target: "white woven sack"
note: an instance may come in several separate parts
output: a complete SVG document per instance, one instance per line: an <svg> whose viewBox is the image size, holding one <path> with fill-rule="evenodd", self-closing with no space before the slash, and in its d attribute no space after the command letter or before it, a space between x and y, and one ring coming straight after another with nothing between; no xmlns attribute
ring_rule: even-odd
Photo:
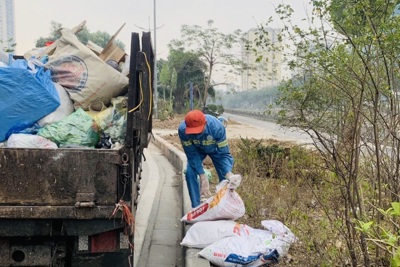
<svg viewBox="0 0 400 267"><path fill-rule="evenodd" d="M53 149L57 149L58 147L55 143L41 136L28 134L17 133L15 134L11 134L6 143L6 147L9 148L40 148Z"/></svg>
<svg viewBox="0 0 400 267"><path fill-rule="evenodd" d="M181 243L181 245L189 247L198 248L203 248L215 242L216 241L225 237L237 235L240 236L244 236L248 235L252 232L253 228L245 224L240 224L234 221L230 220L220 220L218 221L204 221L198 222L192 225L186 233Z"/></svg>
<svg viewBox="0 0 400 267"><path fill-rule="evenodd" d="M257 235L251 235L249 236L232 236L221 239L208 246L201 250L198 254L214 264L218 266L257 266L252 264L254 262L264 255L270 254L275 250L264 243L264 239ZM272 233L270 239L273 240Z"/></svg>
<svg viewBox="0 0 400 267"><path fill-rule="evenodd" d="M240 236L236 235L220 239L211 244L200 251L198 254L218 266L270 266L270 264L277 263L282 257L286 256L292 243L297 241L295 235L291 232L289 228L279 221L275 220L266 220L261 223L267 229L252 229L249 235L244 235Z"/></svg>
<svg viewBox="0 0 400 267"><path fill-rule="evenodd" d="M55 87L57 90L60 100L60 105L56 110L39 120L38 123L41 127L44 127L45 125L57 122L67 117L75 111L73 103L65 89L59 84L58 83L54 83Z"/></svg>
<svg viewBox="0 0 400 267"><path fill-rule="evenodd" d="M245 214L245 206L243 201L239 195L232 187L228 180L222 180L217 187L216 194L208 199L203 203L190 211L181 218L181 221L192 223L203 221L226 220L235 220L241 217Z"/></svg>

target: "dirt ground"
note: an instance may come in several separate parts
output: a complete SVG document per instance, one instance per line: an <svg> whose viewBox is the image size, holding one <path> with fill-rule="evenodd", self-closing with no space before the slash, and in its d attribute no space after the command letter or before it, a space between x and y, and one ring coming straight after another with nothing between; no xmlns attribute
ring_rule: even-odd
<svg viewBox="0 0 400 267"><path fill-rule="evenodd" d="M228 140L233 139L246 138L253 139L251 138L258 139L272 139L274 136L268 136L268 134L260 129L239 123L230 119L228 121L228 125L226 129L227 138ZM153 119L153 127L154 131L161 134L168 140L173 141L175 138L172 137L177 136L177 130L179 125L184 119L184 115L178 114L171 118L165 120ZM179 141L177 138L175 139Z"/></svg>
<svg viewBox="0 0 400 267"><path fill-rule="evenodd" d="M275 139L267 133L257 128L242 124L231 119L229 119L228 124L226 128L226 132L227 138L232 154L234 154L235 146L230 146L240 141L240 138L260 140L263 140L264 143L278 143L285 146L289 146L294 143L290 141L279 141ZM165 120L153 119L153 134L156 134L160 136L165 140L179 149L183 151L182 146L180 140L178 136L177 130L180 124L184 119L184 114L179 114ZM210 158L207 157L203 163L206 168L212 168L213 165Z"/></svg>

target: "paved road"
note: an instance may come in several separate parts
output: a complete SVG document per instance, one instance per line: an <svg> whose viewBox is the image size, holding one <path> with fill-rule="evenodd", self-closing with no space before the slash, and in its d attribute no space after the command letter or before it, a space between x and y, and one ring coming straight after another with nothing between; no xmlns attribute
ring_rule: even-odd
<svg viewBox="0 0 400 267"><path fill-rule="evenodd" d="M279 125L273 122L260 120L253 118L243 116L224 112L222 116L228 119L230 118L242 124L246 124L256 128L260 129L269 133L275 138L281 140L294 141L300 143L311 144L312 142L311 138L306 134L298 129L294 128L283 128Z"/></svg>

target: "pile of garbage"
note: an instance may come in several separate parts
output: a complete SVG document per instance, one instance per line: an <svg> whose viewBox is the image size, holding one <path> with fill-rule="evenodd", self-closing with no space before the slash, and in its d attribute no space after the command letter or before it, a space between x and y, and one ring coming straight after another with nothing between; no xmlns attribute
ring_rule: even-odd
<svg viewBox="0 0 400 267"><path fill-rule="evenodd" d="M129 81L127 77L129 70L129 56L115 46L109 45L102 51L97 51L79 41L75 34L79 30L75 29L62 29L60 38L48 46L27 52L23 57L17 57L0 50L0 112L1 116L0 125L0 147L13 148L65 148L69 147L102 148L117 148L123 145L126 132L127 106L127 95Z"/></svg>
<svg viewBox="0 0 400 267"><path fill-rule="evenodd" d="M239 195L235 190L240 185L242 177L239 175L231 175L228 180L224 180L217 185L215 194L200 205L190 211L181 218L181 221L192 224L182 240L181 245L193 248L201 249L198 254L217 266L261 266L265 267L277 264L279 260L286 256L292 243L296 242L297 239L290 229L281 222L277 220L265 220L261 222L263 229L256 229L244 224L240 224L234 221L240 218L245 214L245 207L243 201Z"/></svg>

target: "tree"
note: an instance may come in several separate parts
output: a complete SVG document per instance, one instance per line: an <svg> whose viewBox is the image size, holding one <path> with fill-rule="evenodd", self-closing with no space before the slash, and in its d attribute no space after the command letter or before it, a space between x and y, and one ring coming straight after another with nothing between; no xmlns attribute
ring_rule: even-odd
<svg viewBox="0 0 400 267"><path fill-rule="evenodd" d="M86 45L89 40L95 43L101 47L104 48L108 42L111 38L110 34L103 31L99 31L91 33L85 25L76 35L81 42ZM39 37L36 41L35 47L41 47L45 46L47 42L51 42L56 40L61 37L60 29L64 28L60 22L51 21L50 33L48 37ZM125 51L125 46L120 40L116 40L116 45Z"/></svg>
<svg viewBox="0 0 400 267"><path fill-rule="evenodd" d="M394 2L399 3L399 1L384 2L377 0L362 1L356 0L332 0L328 10L333 25L338 32L348 35L353 36L359 35L360 37L370 26L370 22L367 20L373 19L376 26L380 25L381 23L385 23L385 20L390 18L390 14L393 14ZM371 6L375 6L373 16L367 16ZM352 19L356 16L357 20Z"/></svg>
<svg viewBox="0 0 400 267"><path fill-rule="evenodd" d="M165 62L160 60L162 63L160 75L159 81L160 79L160 84L163 88L163 100L166 101L166 89L167 91L169 87L170 89L172 85L172 71L170 67L166 61Z"/></svg>
<svg viewBox="0 0 400 267"><path fill-rule="evenodd" d="M309 20L311 24L306 30L291 22L292 8L286 5L279 5L276 11L283 20L283 33L279 38L287 42L285 53L293 76L280 87L280 98L278 103L282 109L280 113L280 123L285 126L293 126L303 129L313 139L315 148L326 162L319 172L327 174L323 182L332 184L332 189L335 193L325 207L326 216L348 248L342 261L349 261L350 266L382 266L381 261L389 254L395 259L400 253L389 244L380 246L368 239L364 232L357 231L360 221L372 222L377 225L376 234L388 235L387 226L394 227L387 221L383 220L379 210L389 206L391 202L400 200L400 135L400 121L399 80L400 30L398 26L400 18L392 15L396 1L383 0L320 1L312 0L313 10ZM333 261L320 256L318 267ZM318 195L317 189L315 193L320 203L326 203L327 196ZM399 224L396 220L394 232L398 234ZM265 49L275 49L268 43ZM319 245L321 240L313 239Z"/></svg>
<svg viewBox="0 0 400 267"><path fill-rule="evenodd" d="M82 39L87 38L86 44L88 40L90 40L100 46L104 48L107 44L111 38L111 36L109 33L102 31L97 31L93 33L86 33L82 31L77 34L78 38L81 36ZM125 46L120 40L117 40L116 39L115 44L123 50L125 50Z"/></svg>
<svg viewBox="0 0 400 267"><path fill-rule="evenodd" d="M5 41L1 40L0 41L0 48L5 52L14 52L16 44L13 39L14 38L11 38Z"/></svg>
<svg viewBox="0 0 400 267"><path fill-rule="evenodd" d="M199 59L198 55L191 52L186 52L182 49L175 50L171 46L167 62L163 66L160 76L160 83L168 88L170 93L169 99L171 107L178 113L182 113L187 105L189 97L189 85L191 81L194 85L195 95L199 100L204 89L206 77L205 74L206 65Z"/></svg>
<svg viewBox="0 0 400 267"><path fill-rule="evenodd" d="M175 50L180 50L185 51L186 49L199 57L206 67L205 83L201 94L202 98L201 99L202 107L205 108L207 101L209 89L219 84L225 83L225 81L221 81L217 82L213 80L215 70L216 71L231 71L229 72L239 71L243 66L242 61L237 57L236 49L241 43L241 31L238 30L231 34L225 34L219 31L217 28L213 27L213 21L209 19L207 29L197 25L190 26L188 25L183 25L181 29L181 39L176 39L170 42L171 47Z"/></svg>
<svg viewBox="0 0 400 267"><path fill-rule="evenodd" d="M158 99L159 115L161 119L173 116L173 103L172 94L167 98L167 93L171 90L173 84L177 83L173 81L173 75L167 61L163 59L157 60L157 68L159 73L158 78L158 95L162 95L162 99Z"/></svg>
<svg viewBox="0 0 400 267"><path fill-rule="evenodd" d="M47 42L52 42L56 40L61 37L60 29L62 28L62 24L58 22L52 21L51 22L50 29L50 33L48 37L39 37L36 41L35 47L43 47L45 46Z"/></svg>
<svg viewBox="0 0 400 267"><path fill-rule="evenodd" d="M88 42L90 40L101 47L106 47L104 46L108 43L106 41L104 44L104 39L108 37L108 41L111 38L109 34L106 36L103 35L104 38L100 38L97 36L93 36L93 34L91 34L86 26L86 24L80 31L76 33L77 38L81 41L80 42L86 45ZM106 32L105 34L107 34Z"/></svg>

